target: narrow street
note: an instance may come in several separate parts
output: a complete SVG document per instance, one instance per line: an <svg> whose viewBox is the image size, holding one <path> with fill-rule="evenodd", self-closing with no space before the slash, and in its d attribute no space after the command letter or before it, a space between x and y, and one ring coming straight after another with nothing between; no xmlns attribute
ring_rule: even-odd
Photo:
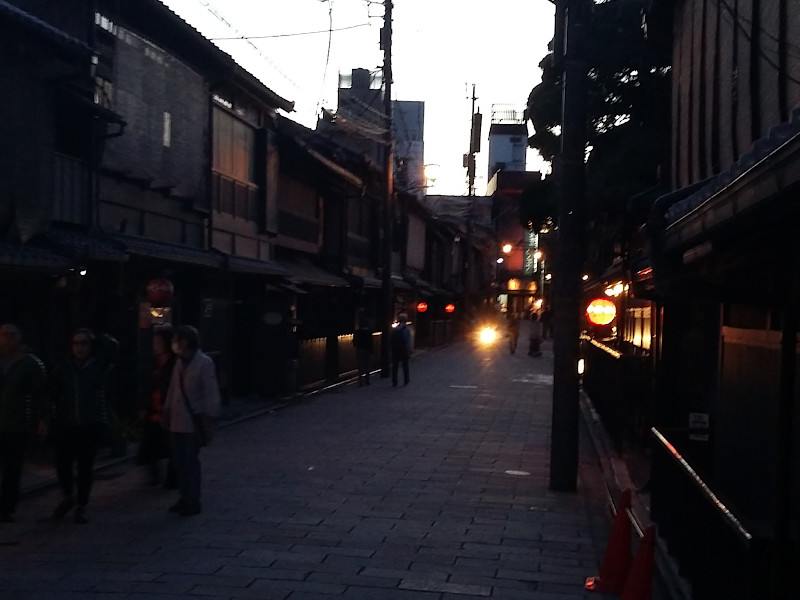
<svg viewBox="0 0 800 600"><path fill-rule="evenodd" d="M484 597L506 600L564 600L603 596L583 591L584 579L597 571L605 540L594 542L591 533L598 510L590 492L597 482L592 459L582 444L580 494L553 493L547 489L552 391L552 346L547 341L543 358L527 357L524 325L519 350L510 356L505 339L487 348L464 342L412 358L410 386L394 388L374 374L371 386L344 385L278 410L221 428L212 446L202 451L204 504L202 515L182 518L167 511L176 493L143 485L144 475L130 460L99 472L85 526L49 517L59 498L55 488L23 496L15 523L0 525L0 588L3 600L76 599L98 596L108 600L200 597L217 599L306 600L326 598L443 600Z"/></svg>

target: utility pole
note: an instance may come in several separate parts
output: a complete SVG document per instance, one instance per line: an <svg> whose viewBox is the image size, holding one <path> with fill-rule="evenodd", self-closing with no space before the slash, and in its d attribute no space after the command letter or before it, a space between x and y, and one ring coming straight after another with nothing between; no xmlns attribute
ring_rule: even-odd
<svg viewBox="0 0 800 600"><path fill-rule="evenodd" d="M475 196L475 187L476 163L475 154L480 151L480 144L482 115L476 111L476 87L474 83L472 86L472 99L471 120L470 139L469 152L464 157L463 166L467 169L468 179L468 195L471 197Z"/></svg>
<svg viewBox="0 0 800 600"><path fill-rule="evenodd" d="M390 374L390 344L391 326L394 316L392 274L393 200L393 110L391 94L392 80L392 0L384 0L384 23L381 33L381 47L384 52L383 74L384 90L383 104L385 119L384 150L385 164L385 190L382 209L382 245L381 249L382 265L382 295L381 310L382 332L381 355L381 378L387 378Z"/></svg>
<svg viewBox="0 0 800 600"><path fill-rule="evenodd" d="M554 339L554 385L552 411L550 489L557 491L575 491L577 487L578 456L579 382L577 368L580 341L581 275L584 256L585 155L586 133L586 101L588 82L588 60L586 44L593 0L557 0L555 40L563 40L564 47L555 47L556 65L563 64L562 148L553 165L560 191L556 266L553 283L555 320Z"/></svg>
<svg viewBox="0 0 800 600"><path fill-rule="evenodd" d="M473 207L475 192L476 159L475 154L480 151L481 123L482 116L476 109L476 85L472 84L472 97L471 120L469 152L463 156L463 166L467 169L468 179L468 209L466 221L466 235L463 262L463 286L467 302L471 302L473 289L472 283L473 279L472 266L472 244L474 235L473 218Z"/></svg>

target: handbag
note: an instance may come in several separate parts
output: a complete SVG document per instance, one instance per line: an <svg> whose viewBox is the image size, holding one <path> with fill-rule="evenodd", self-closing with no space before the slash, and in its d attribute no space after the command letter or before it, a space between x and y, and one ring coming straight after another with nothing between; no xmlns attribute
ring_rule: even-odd
<svg viewBox="0 0 800 600"><path fill-rule="evenodd" d="M186 393L184 384L183 373L181 373L179 381L182 395L187 408L192 418L199 446L204 447L210 444L214 436L215 424L213 418L209 415L205 413L196 413L193 409Z"/></svg>

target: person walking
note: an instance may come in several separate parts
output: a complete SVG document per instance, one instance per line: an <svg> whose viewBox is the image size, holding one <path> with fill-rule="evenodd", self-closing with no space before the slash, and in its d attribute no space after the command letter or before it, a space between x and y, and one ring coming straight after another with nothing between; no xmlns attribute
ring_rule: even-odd
<svg viewBox="0 0 800 600"><path fill-rule="evenodd" d="M542 356L541 348L542 338L542 324L537 313L533 313L531 316L531 322L529 326L529 347L528 354L529 356L540 357Z"/></svg>
<svg viewBox="0 0 800 600"><path fill-rule="evenodd" d="M35 431L43 438L46 432L45 418L46 398L46 370L43 362L24 345L22 333L16 325L8 323L0 326L0 422L0 466L2 473L0 484L0 523L13 522L15 510L19 500L23 463L28 442Z"/></svg>
<svg viewBox="0 0 800 600"><path fill-rule="evenodd" d="M353 344L356 350L356 356L358 375L358 386L370 385L370 376L371 358L373 351L373 338L371 326L367 318L362 314L359 322L359 326L355 331L353 337Z"/></svg>
<svg viewBox="0 0 800 600"><path fill-rule="evenodd" d="M111 415L107 393L118 347L117 340L105 334L98 340L90 329L82 328L75 331L71 337L69 355L66 361L54 370L51 382L52 423L57 477L64 497L53 512L54 519L61 519L75 506L74 522L80 524L87 523L86 511L94 479L94 464L97 452L107 434Z"/></svg>
<svg viewBox="0 0 800 600"><path fill-rule="evenodd" d="M407 324L407 315L401 313L398 317L398 325L392 330L391 334L392 372L392 385L396 387L398 380L398 367L402 365L404 380L404 385L410 384L409 365L409 359L412 347L412 338L410 329Z"/></svg>
<svg viewBox="0 0 800 600"><path fill-rule="evenodd" d="M172 350L178 357L169 385L161 425L170 432L171 455L177 472L180 498L169 510L184 516L196 515L202 512L201 497L201 466L199 458L200 442L195 418L216 417L221 404L220 393L213 359L201 350L199 333L194 327L184 325L174 328Z"/></svg>
<svg viewBox="0 0 800 600"><path fill-rule="evenodd" d="M520 332L520 321L518 313L509 313L507 319L508 319L507 328L508 335L509 337L510 353L514 354L518 345L518 341Z"/></svg>
<svg viewBox="0 0 800 600"><path fill-rule="evenodd" d="M146 467L151 486L161 483L159 464L163 459L167 459L166 471L163 483L164 489L177 489L177 477L173 462L170 457L170 436L161 423L167 394L176 357L171 348L173 329L169 324L154 329L152 341L153 361L148 382L144 408L140 411L143 421L142 438L138 458L140 464Z"/></svg>
<svg viewBox="0 0 800 600"><path fill-rule="evenodd" d="M553 316L551 308L547 306L541 315L542 331L542 339L547 339L552 337L553 325Z"/></svg>

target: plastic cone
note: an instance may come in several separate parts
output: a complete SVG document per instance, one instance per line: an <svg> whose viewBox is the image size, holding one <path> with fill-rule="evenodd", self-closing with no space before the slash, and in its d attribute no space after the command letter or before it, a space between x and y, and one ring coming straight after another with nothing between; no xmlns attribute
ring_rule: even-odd
<svg viewBox="0 0 800 600"><path fill-rule="evenodd" d="M621 494L608 543L598 575L587 578L585 585L586 590L610 593L620 593L626 585L632 561L631 546L631 524L626 511L631 505L631 491L627 488Z"/></svg>
<svg viewBox="0 0 800 600"><path fill-rule="evenodd" d="M652 577L654 562L655 530L653 526L648 526L645 530L631 568L629 576L622 593L620 600L650 600L652 591Z"/></svg>

